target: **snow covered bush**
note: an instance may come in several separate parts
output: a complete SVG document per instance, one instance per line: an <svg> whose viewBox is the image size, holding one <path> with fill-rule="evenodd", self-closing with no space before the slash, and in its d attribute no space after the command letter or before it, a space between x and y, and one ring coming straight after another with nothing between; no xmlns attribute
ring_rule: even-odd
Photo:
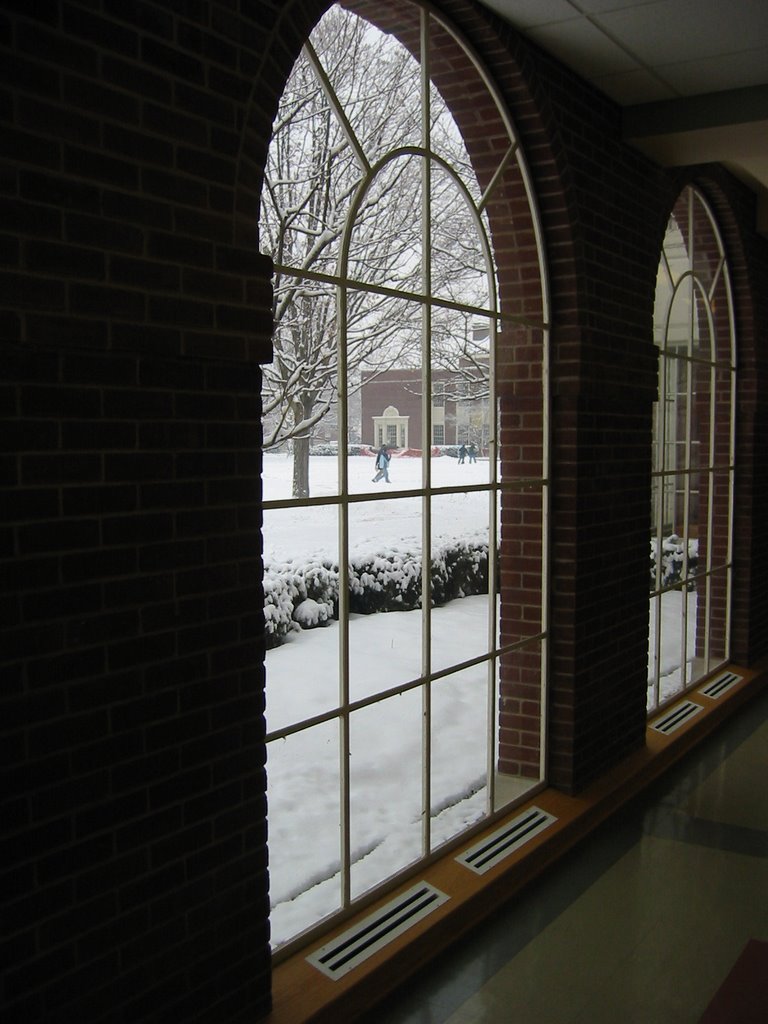
<svg viewBox="0 0 768 1024"><path fill-rule="evenodd" d="M296 566L291 562L266 566L264 576L266 642L268 650L281 645L292 634L301 630L326 625L338 617L339 568L328 560ZM421 606L421 556L407 550L390 548L378 553L352 557L349 568L350 612L363 614L412 610ZM456 598L486 593L488 588L488 545L482 539L453 541L442 546L431 562L433 605L441 605Z"/></svg>
<svg viewBox="0 0 768 1024"><path fill-rule="evenodd" d="M421 605L421 557L403 550L390 549L380 554L362 558L354 558L350 563L350 611L359 613L368 614L382 611L403 610L413 610Z"/></svg>
<svg viewBox="0 0 768 1024"><path fill-rule="evenodd" d="M294 607L300 600L300 592L295 580L295 573L291 564L269 566L265 567L263 582L264 596L264 611L266 638L266 645L268 649L278 646L284 642L287 635L293 631L299 631L301 627L293 618Z"/></svg>
<svg viewBox="0 0 768 1024"><path fill-rule="evenodd" d="M302 599L312 601L327 609L327 619L338 617L338 567L332 564L331 560L325 560L319 563L310 563L296 570L295 578Z"/></svg>
<svg viewBox="0 0 768 1024"><path fill-rule="evenodd" d="M680 582L683 569L685 549L684 540L674 533L661 540L661 586L666 587L673 586ZM698 540L689 540L688 547L688 577L695 577L698 561ZM650 589L654 590L656 586L656 571L658 547L657 540L654 536L650 543ZM689 589L693 589L695 583L689 582Z"/></svg>
<svg viewBox="0 0 768 1024"><path fill-rule="evenodd" d="M434 445L431 453L444 456L449 456L453 458L458 458L459 445Z"/></svg>
<svg viewBox="0 0 768 1024"><path fill-rule="evenodd" d="M338 616L338 568L325 561L320 563L310 563L297 568L291 563L279 564L265 567L263 583L264 589L264 609L267 650L281 645L291 633L327 624Z"/></svg>
<svg viewBox="0 0 768 1024"><path fill-rule="evenodd" d="M338 456L338 446L335 444L326 444L313 445L310 449L310 456ZM369 445L354 443L350 443L347 447L347 454L350 456L362 455L367 456L371 456L376 453Z"/></svg>
<svg viewBox="0 0 768 1024"><path fill-rule="evenodd" d="M488 593L488 544L481 541L466 542L462 541L442 547L432 563L432 599L434 604L439 606L453 599Z"/></svg>
<svg viewBox="0 0 768 1024"><path fill-rule="evenodd" d="M327 605L320 603L310 598L306 598L295 607L293 613L293 619L298 623L301 628L306 629L314 628L320 625L324 625L330 622L332 617L330 613Z"/></svg>
<svg viewBox="0 0 768 1024"><path fill-rule="evenodd" d="M421 606L421 555L392 549L371 559L357 560L350 566L351 611L365 614L382 611L412 610ZM486 593L488 588L488 545L481 541L460 541L456 540L440 548L431 563L432 605L442 605L456 598Z"/></svg>

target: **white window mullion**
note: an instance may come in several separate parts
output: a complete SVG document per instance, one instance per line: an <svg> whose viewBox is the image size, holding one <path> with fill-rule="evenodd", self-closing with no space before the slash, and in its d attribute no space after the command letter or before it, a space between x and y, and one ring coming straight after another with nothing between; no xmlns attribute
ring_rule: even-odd
<svg viewBox="0 0 768 1024"><path fill-rule="evenodd" d="M431 564L432 535L431 522L431 483L432 388L431 347L432 309L428 299L422 306L421 360L422 364L422 428L420 442L422 453L422 560L422 675L426 681L422 693L422 847L425 855L431 850L432 755ZM431 294L431 174L429 14L422 8L420 17L421 39L421 139L424 153L421 166L422 201L421 206L421 263L423 292L428 298Z"/></svg>
<svg viewBox="0 0 768 1024"><path fill-rule="evenodd" d="M711 360L709 379L709 417L708 456L706 470L708 482L707 521L706 531L707 545L705 598L706 618L704 644L704 657L707 670L710 665L711 643L712 597L711 573L713 565L713 549L716 475L715 445L717 424L717 377L716 352L710 352ZM716 341L709 305L706 306L709 318L708 327L713 346Z"/></svg>
<svg viewBox="0 0 768 1024"><path fill-rule="evenodd" d="M730 276L726 265L725 270L725 279L729 319L729 350L730 396L729 422L730 427L728 477L729 483L729 494L728 509L729 523L727 543L727 592L730 596L733 567L733 532L735 489L734 473L735 467L736 403L736 367L735 330ZM731 603L728 599L726 614L725 658L730 658Z"/></svg>
<svg viewBox="0 0 768 1024"><path fill-rule="evenodd" d="M663 552L662 548L666 502L668 458L667 453L668 399L668 382L672 364L668 335L668 324L666 321L660 361L660 391L657 407L657 423L659 431L659 442L658 487L656 499L656 554L655 577L654 636L654 648L651 654L653 661L652 707L658 706L660 699L662 634L662 608ZM674 495L677 486L676 475L673 479L673 510L674 508Z"/></svg>
<svg viewBox="0 0 768 1024"><path fill-rule="evenodd" d="M306 40L304 48L316 76L339 122L360 166L365 173L370 172L370 164L361 144L348 119L345 111L310 41Z"/></svg>
<svg viewBox="0 0 768 1024"><path fill-rule="evenodd" d="M682 578L685 582L681 591L682 610L681 661L681 679L684 690L688 681L688 612L687 583L689 571L689 560L688 553L691 534L690 514L691 510L692 450L692 426L693 422L692 409L694 398L693 380L694 376L694 365L690 357L693 345L693 323L691 322L688 340L688 355L686 377L686 421L684 450L683 499L683 557ZM694 315L693 309L694 303L693 281L691 278L691 321Z"/></svg>
<svg viewBox="0 0 768 1024"><path fill-rule="evenodd" d="M342 907L348 907L351 901L351 842L350 717L349 713L350 695L349 620L349 532L348 471L346 453L347 421L347 408L346 397L347 369L346 349L347 343L347 289L342 285L337 289L338 303L338 321L339 415L338 464L340 496L338 529L339 533L339 580L338 585L339 607L339 705L341 710L339 719L340 763L340 824Z"/></svg>
<svg viewBox="0 0 768 1024"><path fill-rule="evenodd" d="M489 468L489 494L488 509L489 521L488 544L488 650L492 653L488 664L486 702L487 728L487 813L492 814L496 803L496 765L498 754L498 707L497 690L500 673L499 659L496 653L499 647L498 570L499 521L502 497L499 478L499 427L496 362L498 338L498 322L494 317L489 324L489 375L488 384L489 442L488 446Z"/></svg>
<svg viewBox="0 0 768 1024"><path fill-rule="evenodd" d="M543 639L539 647L541 682L540 713L540 776L543 781L547 779L547 759L549 672L549 624L550 567L549 546L545 539L549 537L550 525L550 502L551 498L550 481L551 466L550 462L551 414L549 375L549 332L545 328L542 332L542 402L543 406L542 471L543 481L541 498L542 504L542 540L541 625Z"/></svg>

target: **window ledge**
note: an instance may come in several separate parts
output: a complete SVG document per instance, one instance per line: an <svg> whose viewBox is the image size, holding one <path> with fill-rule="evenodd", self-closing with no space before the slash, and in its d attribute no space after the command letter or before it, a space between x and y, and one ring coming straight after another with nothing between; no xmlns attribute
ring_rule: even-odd
<svg viewBox="0 0 768 1024"><path fill-rule="evenodd" d="M428 882L450 897L444 904L339 980L329 979L306 960L307 955L394 897L392 892L273 968L273 1010L265 1020L271 1024L303 1024L307 1022L335 1024L340 1020L353 1021L404 982L541 873L698 744L753 695L757 694L768 681L768 667L751 670L731 665L742 680L715 701L699 694L699 686L679 698L703 703L704 709L676 731L666 736L648 727L645 745L574 797L549 788L537 793L530 802L558 819L546 830L483 875L476 875L456 862L462 846L436 861L399 887L397 893L410 887L416 878ZM474 846L485 833L474 834L464 846ZM487 833L495 832L504 822L505 818L488 826ZM526 807L516 807L508 817L517 817ZM666 715L673 703L660 714Z"/></svg>

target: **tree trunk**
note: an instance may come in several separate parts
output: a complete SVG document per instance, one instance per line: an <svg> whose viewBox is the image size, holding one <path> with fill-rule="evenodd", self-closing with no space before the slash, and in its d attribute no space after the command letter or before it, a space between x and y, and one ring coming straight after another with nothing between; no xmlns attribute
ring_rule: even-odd
<svg viewBox="0 0 768 1024"><path fill-rule="evenodd" d="M292 497L297 498L309 498L309 462L310 440L309 435L293 438L293 466Z"/></svg>

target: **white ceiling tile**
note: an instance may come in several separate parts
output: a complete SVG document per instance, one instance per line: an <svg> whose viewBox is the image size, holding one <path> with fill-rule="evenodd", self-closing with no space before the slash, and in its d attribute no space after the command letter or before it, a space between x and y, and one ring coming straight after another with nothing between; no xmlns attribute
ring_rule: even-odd
<svg viewBox="0 0 768 1024"><path fill-rule="evenodd" d="M599 77L593 80L593 84L612 99L623 106L662 101L675 98L675 92L663 83L656 77L644 69L638 69Z"/></svg>
<svg viewBox="0 0 768 1024"><path fill-rule="evenodd" d="M591 14L619 10L650 4L657 3L659 0L577 0L578 7L587 14Z"/></svg>
<svg viewBox="0 0 768 1024"><path fill-rule="evenodd" d="M637 62L587 20L538 27L528 30L525 34L544 49L558 57L565 63L579 71L582 76L591 79L612 73L638 68Z"/></svg>
<svg viewBox="0 0 768 1024"><path fill-rule="evenodd" d="M759 49L710 57L698 58L694 60L659 66L658 72L680 95L687 96L743 88L765 84L768 77L768 45Z"/></svg>
<svg viewBox="0 0 768 1024"><path fill-rule="evenodd" d="M495 11L520 30L530 27L544 25L556 22L579 18L581 14L566 0L485 0L485 6Z"/></svg>
<svg viewBox="0 0 768 1024"><path fill-rule="evenodd" d="M614 38L620 39L645 65L654 66L745 50L768 37L768 4L763 0L659 0L655 2L602 13L595 17Z"/></svg>

